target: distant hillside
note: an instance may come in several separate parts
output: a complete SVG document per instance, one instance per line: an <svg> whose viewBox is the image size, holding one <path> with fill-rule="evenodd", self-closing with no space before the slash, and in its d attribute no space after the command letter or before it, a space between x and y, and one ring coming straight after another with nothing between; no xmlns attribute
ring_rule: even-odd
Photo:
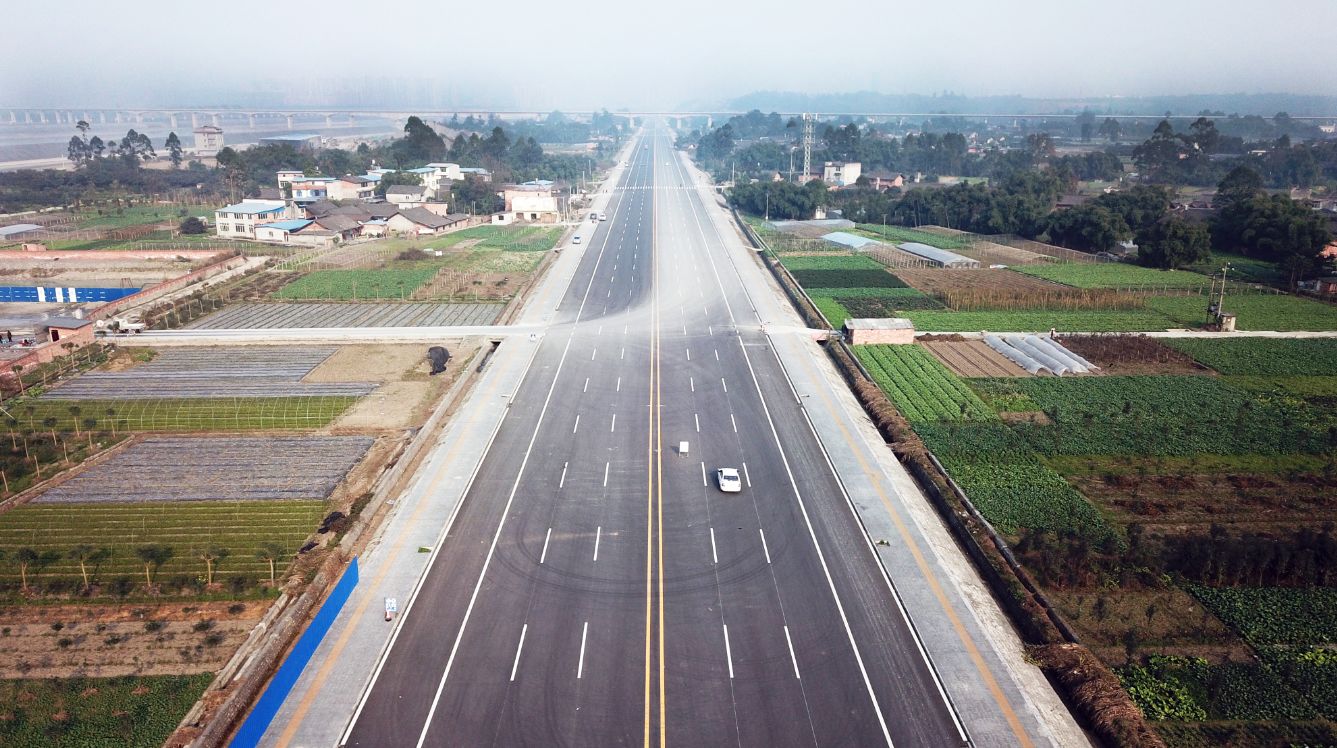
<svg viewBox="0 0 1337 748"><path fill-rule="evenodd" d="M1031 114L1076 113L1088 108L1098 114L1123 115L1159 115L1168 111L1177 116L1190 116L1204 110L1229 114L1270 116L1283 111L1293 116L1337 116L1337 96L1298 95L1279 93L1244 94L1199 94L1144 97L1113 97L1046 99L1017 96L987 96L899 94L885 94L868 91L822 94L760 90L724 102L721 108L729 110L810 111L825 113L865 113L874 112L939 113Z"/></svg>

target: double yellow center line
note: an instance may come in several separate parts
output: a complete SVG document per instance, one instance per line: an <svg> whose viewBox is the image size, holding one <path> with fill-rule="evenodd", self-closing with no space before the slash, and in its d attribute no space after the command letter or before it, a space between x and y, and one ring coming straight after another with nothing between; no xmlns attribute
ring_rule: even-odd
<svg viewBox="0 0 1337 748"><path fill-rule="evenodd" d="M651 300L650 393L649 400L650 416L648 437L646 583L644 741L646 748L652 746L652 676L657 658L658 688L658 741L661 748L666 745L666 703L664 623L663 558L663 440L660 413L662 406L662 390L657 273L657 255L655 249L655 226L654 193L651 189L651 246L650 250ZM658 657L652 657L652 645L657 633ZM657 627L654 621L657 597ZM654 164L652 155L651 172L653 176ZM656 525L660 529L657 537L655 531ZM656 562L660 574L655 574Z"/></svg>

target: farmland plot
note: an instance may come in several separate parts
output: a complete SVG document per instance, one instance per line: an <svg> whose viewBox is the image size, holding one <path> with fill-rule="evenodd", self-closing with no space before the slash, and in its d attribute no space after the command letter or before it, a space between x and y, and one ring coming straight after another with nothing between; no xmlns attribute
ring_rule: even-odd
<svg viewBox="0 0 1337 748"><path fill-rule="evenodd" d="M375 386L370 383L305 383L300 380L335 352L335 347L257 347L216 348L175 348L163 350L151 361L120 371L92 371L44 391L41 398L66 400L249 397L358 396L368 394Z"/></svg>
<svg viewBox="0 0 1337 748"><path fill-rule="evenodd" d="M34 399L10 404L18 424L34 430L51 429L77 434L80 429L110 431L114 434L127 431L194 431L227 430L312 429L325 427L359 399L353 396L316 396L312 397L135 399L119 400L82 400Z"/></svg>
<svg viewBox="0 0 1337 748"><path fill-rule="evenodd" d="M1160 270L1124 263L1103 263L1095 264L1069 263L1063 264L1030 265L1018 268L1017 272L1079 288L1146 289L1198 289L1207 287L1210 283L1210 277L1187 271Z"/></svg>
<svg viewBox="0 0 1337 748"><path fill-rule="evenodd" d="M1313 376L1337 377L1337 339L1276 339L1258 338L1227 340L1193 339L1167 339L1167 344L1223 374L1232 375L1278 377Z"/></svg>
<svg viewBox="0 0 1337 748"><path fill-rule="evenodd" d="M150 545L166 546L173 552L157 569L148 569L154 579L173 578L173 587L190 588L207 569L200 555L212 547L227 548L228 556L217 563L215 571L224 576L245 575L252 581L268 578L269 564L256 554L268 542L278 543L284 550L282 565L317 528L324 513L324 501L295 499L280 501L228 501L58 504L28 504L0 514L0 548L6 549L9 561L0 566L0 585L14 591L22 583L23 571L13 560L19 548L30 548L49 562L35 564L26 571L29 586L76 585L83 579L78 561L70 557L70 550L84 544L109 550L109 556L88 570L93 584L111 584L123 576L132 585L145 581L145 563L137 556L137 549Z"/></svg>
<svg viewBox="0 0 1337 748"><path fill-rule="evenodd" d="M370 448L374 439L368 436L327 436L293 437L278 436L249 438L214 438L151 437L132 445L108 460L86 470L35 498L33 504L168 502L172 501L317 500L326 499L344 476Z"/></svg>
<svg viewBox="0 0 1337 748"><path fill-rule="evenodd" d="M992 349L981 340L943 340L921 341L921 345L925 348L956 375L969 378L1030 376L1027 371Z"/></svg>
<svg viewBox="0 0 1337 748"><path fill-rule="evenodd" d="M504 308L504 304L440 304L418 303L349 304L339 303L247 303L230 306L189 325L193 329L281 329L337 327L393 327L472 326L492 324Z"/></svg>
<svg viewBox="0 0 1337 748"><path fill-rule="evenodd" d="M111 678L0 680L0 744L12 746L90 746L113 745L129 748L156 748L166 741L182 717L202 694L215 675L208 672L182 676L132 676Z"/></svg>

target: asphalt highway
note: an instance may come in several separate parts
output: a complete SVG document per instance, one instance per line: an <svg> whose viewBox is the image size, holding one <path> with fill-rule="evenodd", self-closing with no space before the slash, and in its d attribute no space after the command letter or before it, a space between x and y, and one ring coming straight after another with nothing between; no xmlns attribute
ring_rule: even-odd
<svg viewBox="0 0 1337 748"><path fill-rule="evenodd" d="M662 128L651 127L642 134L607 210L608 221L583 226L584 258L521 386L344 736L346 746L848 745L953 746L968 741L847 499L756 316L745 288L723 243ZM720 493L713 471L735 467L745 476L741 493Z"/></svg>

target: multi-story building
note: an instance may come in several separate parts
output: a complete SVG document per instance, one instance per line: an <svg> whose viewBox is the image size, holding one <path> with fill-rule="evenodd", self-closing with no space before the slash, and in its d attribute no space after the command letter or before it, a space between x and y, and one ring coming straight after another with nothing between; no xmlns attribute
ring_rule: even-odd
<svg viewBox="0 0 1337 748"><path fill-rule="evenodd" d="M365 176L350 176L342 177L327 184L328 192L328 198L332 200L349 200L354 199L366 201L374 199L376 182Z"/></svg>
<svg viewBox="0 0 1337 748"><path fill-rule="evenodd" d="M829 161L824 163L822 179L825 183L839 187L845 187L855 184L861 175L861 162L833 162Z"/></svg>
<svg viewBox="0 0 1337 748"><path fill-rule="evenodd" d="M224 147L223 129L212 125L205 125L194 129L195 143L195 151L198 155L213 156Z"/></svg>
<svg viewBox="0 0 1337 748"><path fill-rule="evenodd" d="M281 221L288 217L286 202L281 200L247 200L240 203L223 207L215 212L214 224L219 237L227 238L254 239L256 226Z"/></svg>

